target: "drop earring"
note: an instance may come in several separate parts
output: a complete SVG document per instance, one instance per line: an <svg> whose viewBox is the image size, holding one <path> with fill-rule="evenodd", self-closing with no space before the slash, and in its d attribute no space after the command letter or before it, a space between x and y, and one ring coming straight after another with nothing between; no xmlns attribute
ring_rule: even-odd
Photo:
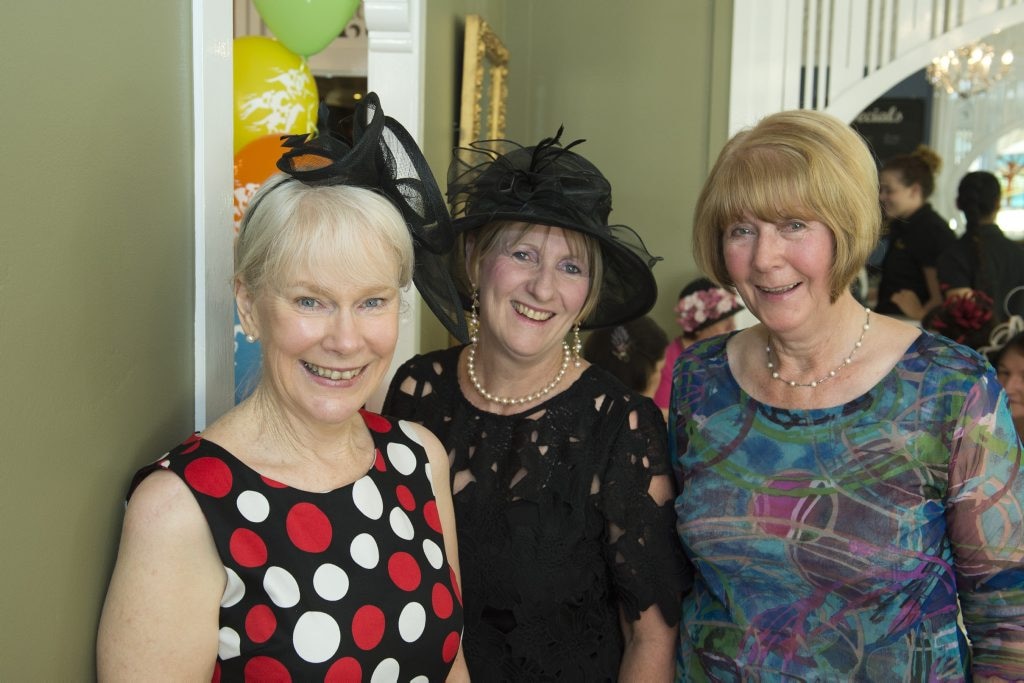
<svg viewBox="0 0 1024 683"><path fill-rule="evenodd" d="M474 284L473 286L471 307L469 320L467 325L470 341L475 344L478 340L479 320L479 288Z"/></svg>
<svg viewBox="0 0 1024 683"><path fill-rule="evenodd" d="M582 345L579 332L580 330L580 322L578 321L573 325L571 346L572 350L572 356L574 367L578 369L581 365L581 355Z"/></svg>

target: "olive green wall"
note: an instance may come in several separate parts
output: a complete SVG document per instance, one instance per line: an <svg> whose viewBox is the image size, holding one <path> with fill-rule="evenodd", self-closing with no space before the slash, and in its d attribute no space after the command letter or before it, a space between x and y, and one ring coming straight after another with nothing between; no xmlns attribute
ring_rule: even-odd
<svg viewBox="0 0 1024 683"><path fill-rule="evenodd" d="M193 271L191 135L190 3L185 0L103 0L85 3L40 0L5 4L0 30L0 81L2 145L0 255L0 593L0 681L78 681L93 678L95 627L115 553L126 485L133 470L185 436L193 426Z"/></svg>
<svg viewBox="0 0 1024 683"><path fill-rule="evenodd" d="M425 148L439 181L443 183L458 107L455 55L461 35L459 23L464 13L479 13L492 25L510 52L507 136L526 145L554 134L561 123L565 125L564 141L587 138L579 150L603 171L613 185L613 221L628 224L640 233L652 253L665 257L654 269L659 286L659 300L651 314L672 336L678 332L671 310L683 285L698 274L692 258L690 244L692 212L703 180L727 137L728 79L731 42L732 2L728 0L651 0L640 3L617 0L517 0L511 1L429 0ZM443 329L431 319L424 323L422 339L425 350L445 344Z"/></svg>

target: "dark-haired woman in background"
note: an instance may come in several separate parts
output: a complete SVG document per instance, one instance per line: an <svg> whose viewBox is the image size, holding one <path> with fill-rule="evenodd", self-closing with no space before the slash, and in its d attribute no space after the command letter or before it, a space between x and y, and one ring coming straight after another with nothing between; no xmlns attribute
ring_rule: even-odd
<svg viewBox="0 0 1024 683"><path fill-rule="evenodd" d="M658 386L665 361L665 353L669 342L666 334L654 320L646 315L635 320L619 325L596 330L587 337L583 347L583 357L588 361L612 373L633 391L651 398Z"/></svg>
<svg viewBox="0 0 1024 683"><path fill-rule="evenodd" d="M1007 302L1007 295L1014 289L1024 284L1024 248L1006 236L995 222L1002 196L1002 187L995 175L985 171L975 171L965 175L959 183L956 204L966 219L965 234L943 252L938 261L939 280L947 298L969 294L975 290L985 292L994 302L993 310L997 323L1010 315L1024 315L1024 296L1017 296Z"/></svg>
<svg viewBox="0 0 1024 683"><path fill-rule="evenodd" d="M941 166L941 158L931 149L922 145L912 153L893 157L882 166L879 176L879 198L888 219L888 248L884 257L875 310L883 314L900 315L913 320L921 320L927 310L943 302L935 263L941 253L955 241L955 235L944 218L934 211L927 201L935 189L934 177Z"/></svg>

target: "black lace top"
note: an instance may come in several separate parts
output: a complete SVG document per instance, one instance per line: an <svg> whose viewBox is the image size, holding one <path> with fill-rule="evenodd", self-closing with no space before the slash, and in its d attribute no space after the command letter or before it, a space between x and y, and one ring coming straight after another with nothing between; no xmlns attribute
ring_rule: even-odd
<svg viewBox="0 0 1024 683"><path fill-rule="evenodd" d="M681 547L675 534L671 492L673 488L664 420L651 400L631 393L609 374L592 365L569 389L521 413L505 416L479 410L465 399L457 383L458 347L412 358L398 370L384 405L385 414L422 423L436 434L449 452L465 610L464 650L473 680L615 680L623 650L619 613L634 621L642 611L656 604L668 625L677 624L685 578Z"/></svg>

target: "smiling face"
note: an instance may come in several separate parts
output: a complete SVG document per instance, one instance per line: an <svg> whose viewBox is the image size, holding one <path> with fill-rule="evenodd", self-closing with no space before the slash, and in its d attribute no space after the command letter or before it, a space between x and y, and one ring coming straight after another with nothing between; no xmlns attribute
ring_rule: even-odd
<svg viewBox="0 0 1024 683"><path fill-rule="evenodd" d="M881 171L879 178L879 199L887 217L904 219L909 217L923 205L924 200L920 186L916 184L906 185L901 172L894 170Z"/></svg>
<svg viewBox="0 0 1024 683"><path fill-rule="evenodd" d="M748 216L727 226L722 236L725 266L739 294L750 311L774 334L813 329L821 324L821 315L831 305L829 277L834 255L834 240L831 230L824 224L815 220L790 219L773 223Z"/></svg>
<svg viewBox="0 0 1024 683"><path fill-rule="evenodd" d="M1024 421L1024 355L1014 347L1003 352L997 364L997 378L1004 388L1007 394L1013 419L1016 424L1021 425Z"/></svg>
<svg viewBox="0 0 1024 683"><path fill-rule="evenodd" d="M382 263L375 282L365 277L351 277L338 268L327 278L322 270L297 269L278 286L253 299L243 284L235 289L240 316L245 328L258 332L263 354L263 371L260 388L288 421L310 427L338 425L357 413L383 379L389 367L397 340L400 294L396 264Z"/></svg>
<svg viewBox="0 0 1024 683"><path fill-rule="evenodd" d="M590 286L590 263L578 240L569 240L564 229L544 226L532 226L525 230L523 224L508 224L500 230L494 247L480 257L478 272L482 349L500 350L514 357L525 359L561 352L561 343L571 327L580 317Z"/></svg>

